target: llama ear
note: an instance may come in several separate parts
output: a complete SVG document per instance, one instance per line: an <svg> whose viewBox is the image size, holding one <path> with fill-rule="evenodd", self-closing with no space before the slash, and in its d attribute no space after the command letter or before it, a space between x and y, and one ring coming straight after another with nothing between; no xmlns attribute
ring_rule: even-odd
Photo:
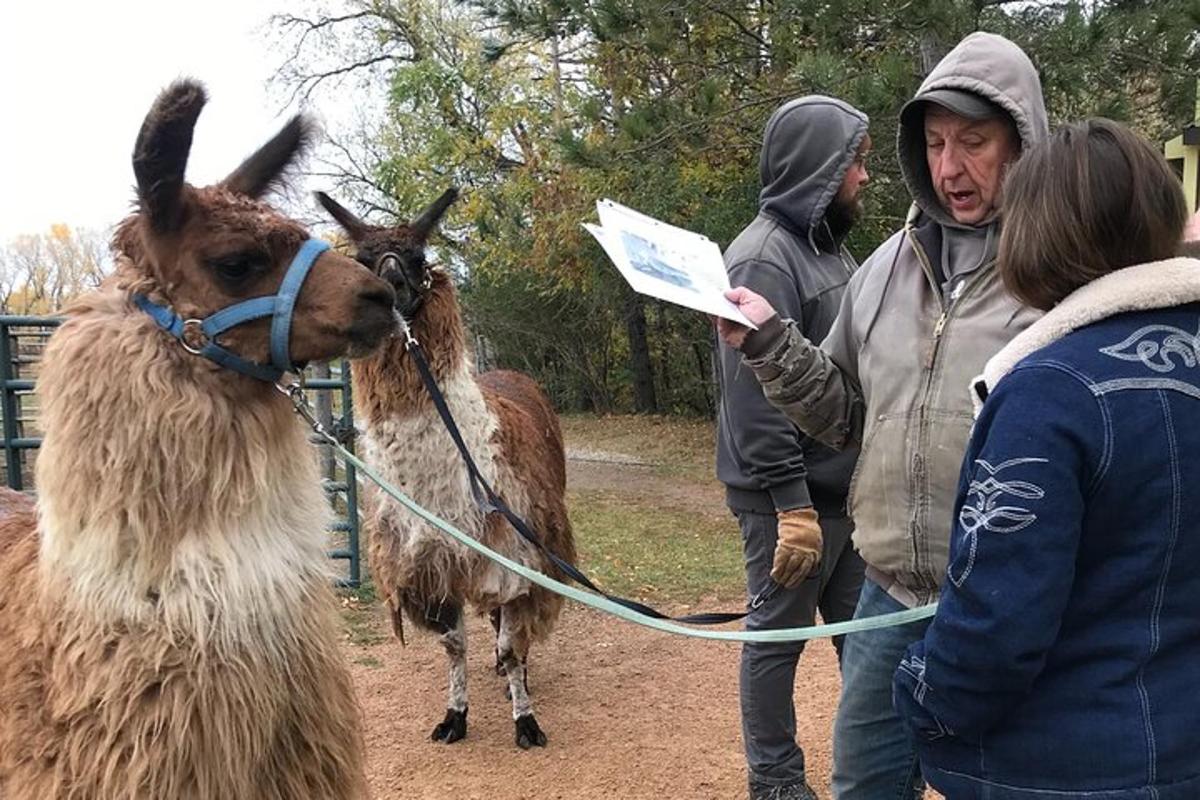
<svg viewBox="0 0 1200 800"><path fill-rule="evenodd" d="M425 240L449 207L458 198L458 189L452 186L422 212L420 216L412 222L409 226L414 235L420 240Z"/></svg>
<svg viewBox="0 0 1200 800"><path fill-rule="evenodd" d="M372 227L365 223L348 210L322 191L316 191L315 195L318 202L341 226L352 241L359 242Z"/></svg>
<svg viewBox="0 0 1200 800"><path fill-rule="evenodd" d="M260 197L279 184L289 166L293 165L311 146L317 134L317 125L309 118L301 114L292 117L276 135L249 157L235 170L220 183L235 193L255 198Z"/></svg>
<svg viewBox="0 0 1200 800"><path fill-rule="evenodd" d="M132 161L137 184L140 210L148 219L152 230L163 233L173 230L181 223L182 192L187 162L197 118L208 98L203 85L193 80L184 79L175 82L161 92L143 122L135 144Z"/></svg>

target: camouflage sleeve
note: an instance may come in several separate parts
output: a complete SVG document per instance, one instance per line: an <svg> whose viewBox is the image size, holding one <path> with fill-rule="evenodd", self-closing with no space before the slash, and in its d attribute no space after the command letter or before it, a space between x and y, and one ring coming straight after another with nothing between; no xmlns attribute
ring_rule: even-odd
<svg viewBox="0 0 1200 800"><path fill-rule="evenodd" d="M770 403L781 410L807 435L828 446L840 450L861 444L863 425L863 400L857 372L858 355L852 322L854 285L845 295L837 318L823 344L819 347L804 337L794 322L788 321L785 335L760 358L747 358L746 362L757 376Z"/></svg>

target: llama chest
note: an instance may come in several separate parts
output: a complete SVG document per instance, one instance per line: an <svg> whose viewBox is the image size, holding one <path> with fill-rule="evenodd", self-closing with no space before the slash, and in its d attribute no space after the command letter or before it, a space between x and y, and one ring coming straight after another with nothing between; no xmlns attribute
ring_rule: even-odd
<svg viewBox="0 0 1200 800"><path fill-rule="evenodd" d="M60 600L77 615L93 619L97 625L162 628L217 648L237 649L249 641L276 652L295 641L302 623L296 619L297 610L313 606L312 589L329 581L329 565L323 551L323 537L330 510L312 475L307 475L308 486L262 485L257 501L223 523L188 531L156 558L130 558L129 552L149 553L151 548L141 543L154 541L154 531L139 531L117 520L94 515L82 529L70 526L69 515L78 503L64 503L50 492L40 496L40 570L46 585L61 586Z"/></svg>
<svg viewBox="0 0 1200 800"><path fill-rule="evenodd" d="M467 469L435 410L429 408L427 412L397 417L369 426L364 437L364 457L382 476L430 512L514 560L536 568L540 565L536 553L505 524L490 524L476 504L470 486ZM372 517L373 553L387 552L386 557L377 557L371 568L390 572L401 586L423 585L428 591L450 593L452 586L470 584L470 596L487 602L505 602L529 590L527 582L469 550L386 495L376 491ZM518 514L528 513L528 498L522 486L513 478L493 440L498 424L472 382L471 387L451 386L444 392L466 444L486 480L500 493Z"/></svg>
<svg viewBox="0 0 1200 800"><path fill-rule="evenodd" d="M435 413L394 419L369 427L365 439L364 459L387 480L428 510L450 523L470 531L478 530L483 520L471 493L467 469L452 440ZM459 424L468 448L485 478L494 485L496 470L488 439L492 426L485 420L475 420L478 424L469 427L464 419ZM420 519L389 498L389 514L401 513L415 525Z"/></svg>

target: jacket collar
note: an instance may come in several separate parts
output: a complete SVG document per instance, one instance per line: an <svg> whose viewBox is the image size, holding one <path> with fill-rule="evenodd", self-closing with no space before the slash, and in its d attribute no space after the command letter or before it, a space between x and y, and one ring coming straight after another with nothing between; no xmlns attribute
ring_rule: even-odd
<svg viewBox="0 0 1200 800"><path fill-rule="evenodd" d="M1025 357L1080 328L1120 313L1176 306L1187 303L1200 301L1200 260L1188 258L1174 258L1124 268L1103 276L1077 289L1032 325L1013 338L1009 344L987 362L983 374L972 381L971 394L977 416L985 398L999 381Z"/></svg>

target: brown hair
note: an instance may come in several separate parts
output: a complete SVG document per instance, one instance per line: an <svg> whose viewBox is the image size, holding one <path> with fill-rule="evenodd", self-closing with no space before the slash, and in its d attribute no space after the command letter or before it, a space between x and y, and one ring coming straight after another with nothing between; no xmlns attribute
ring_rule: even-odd
<svg viewBox="0 0 1200 800"><path fill-rule="evenodd" d="M1179 246L1187 214L1181 184L1160 154L1148 143L1124 125L1105 119L1091 119L1062 127L1047 141L1033 147L1013 166L1005 184L1005 213L998 255L1000 273L1008 290L1022 302L1046 311L1076 289L1112 271L1173 256Z"/></svg>

